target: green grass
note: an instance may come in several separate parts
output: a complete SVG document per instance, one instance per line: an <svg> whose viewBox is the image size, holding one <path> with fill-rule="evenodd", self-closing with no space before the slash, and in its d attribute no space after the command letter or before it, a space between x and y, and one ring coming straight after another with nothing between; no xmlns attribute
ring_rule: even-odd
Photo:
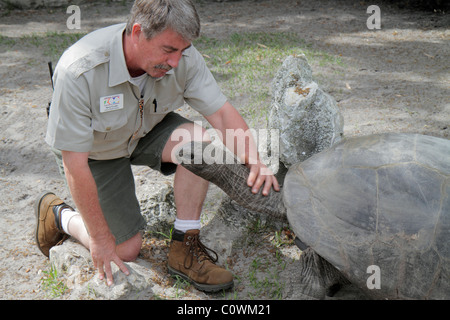
<svg viewBox="0 0 450 320"><path fill-rule="evenodd" d="M174 227L172 226L166 231L168 232L162 231L149 231L148 234L150 236L155 236L158 238L163 239L168 243L172 240L173 230L174 232Z"/></svg>
<svg viewBox="0 0 450 320"><path fill-rule="evenodd" d="M332 64L342 64L340 59L321 51L315 50L295 33L235 33L224 39L218 39L203 36L193 42L197 49L203 54L208 66L227 97L232 101L239 100L243 105L235 105L252 128L262 128L266 127L271 101L271 86L273 78L287 56L304 53L310 63L314 63L321 66L326 66Z"/></svg>
<svg viewBox="0 0 450 320"><path fill-rule="evenodd" d="M54 66L64 51L66 49L87 33L77 33L51 32L50 31L45 33L34 33L16 38L0 35L0 46L4 46L11 50L39 50L46 56L48 60L53 62Z"/></svg>
<svg viewBox="0 0 450 320"><path fill-rule="evenodd" d="M52 298L57 298L62 296L67 290L67 288L63 280L60 280L57 272L56 268L52 265L48 271L43 271L44 276L43 277L41 281L41 286L44 291Z"/></svg>

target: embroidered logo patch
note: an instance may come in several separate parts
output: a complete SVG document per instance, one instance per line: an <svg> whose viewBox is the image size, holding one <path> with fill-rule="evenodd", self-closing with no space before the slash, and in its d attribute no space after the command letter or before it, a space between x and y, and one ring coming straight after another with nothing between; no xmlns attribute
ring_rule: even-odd
<svg viewBox="0 0 450 320"><path fill-rule="evenodd" d="M121 109L123 109L123 94L116 94L114 95L102 97L100 99L100 112L102 113L116 110Z"/></svg>

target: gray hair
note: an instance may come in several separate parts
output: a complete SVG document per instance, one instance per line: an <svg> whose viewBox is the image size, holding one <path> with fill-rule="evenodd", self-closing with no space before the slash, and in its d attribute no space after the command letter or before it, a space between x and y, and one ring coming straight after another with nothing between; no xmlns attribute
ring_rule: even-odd
<svg viewBox="0 0 450 320"><path fill-rule="evenodd" d="M190 42L199 36L200 32L200 20L192 0L136 0L133 5L126 29L127 35L131 34L132 28L135 23L140 24L146 38L149 39L169 28L181 35L183 39Z"/></svg>

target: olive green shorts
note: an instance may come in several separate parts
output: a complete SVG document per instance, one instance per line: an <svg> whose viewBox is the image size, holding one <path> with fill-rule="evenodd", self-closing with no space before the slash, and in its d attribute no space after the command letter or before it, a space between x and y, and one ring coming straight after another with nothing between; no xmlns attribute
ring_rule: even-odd
<svg viewBox="0 0 450 320"><path fill-rule="evenodd" d="M141 138L136 148L133 152L130 158L121 158L109 160L89 160L89 165L97 186L99 199L102 210L109 227L116 239L116 243L119 244L131 238L144 228L146 223L145 220L141 214L139 202L136 196L135 190L134 177L131 169L131 165L143 165L159 171L166 176L174 173L176 169L176 165L171 163L161 163L162 152L173 131L182 124L192 122L174 113L170 113L148 133L145 137ZM57 163L61 173L65 178L61 152L54 149Z"/></svg>

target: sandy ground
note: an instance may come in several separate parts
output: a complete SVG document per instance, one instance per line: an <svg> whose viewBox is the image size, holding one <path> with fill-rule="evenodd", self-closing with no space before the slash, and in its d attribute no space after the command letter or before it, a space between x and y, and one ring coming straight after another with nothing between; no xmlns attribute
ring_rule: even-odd
<svg viewBox="0 0 450 320"><path fill-rule="evenodd" d="M369 30L366 26L368 3L357 1L302 1L298 0L224 2L200 1L197 7L202 20L202 33L211 37L225 37L234 32L296 32L313 48L341 58L343 66L324 66L311 64L319 85L336 99L345 119L345 135L349 136L385 132L414 132L450 139L450 123L450 20L448 14L397 8L379 1L382 21L380 30ZM51 96L46 57L42 52L16 47L10 48L3 43L0 47L0 186L0 299L45 299L47 295L40 286L44 271L49 269L48 261L35 247L33 202L44 189L52 191L66 199L70 198L58 172L53 157L44 141L47 120L45 107ZM0 34L4 37L17 37L50 31L67 31L65 9L42 9L38 10L0 12ZM81 5L82 19L81 32L86 32L111 24L125 21L130 4L103 1L99 4ZM236 264L250 263L243 257ZM240 100L233 100L233 104L239 108ZM138 174L152 175L147 170Z"/></svg>

